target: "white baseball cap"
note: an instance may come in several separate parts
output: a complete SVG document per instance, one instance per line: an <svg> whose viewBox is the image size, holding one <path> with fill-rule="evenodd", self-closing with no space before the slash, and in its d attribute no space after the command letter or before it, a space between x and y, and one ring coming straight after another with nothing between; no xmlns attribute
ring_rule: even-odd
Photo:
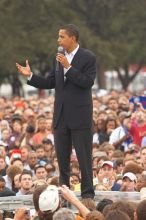
<svg viewBox="0 0 146 220"><path fill-rule="evenodd" d="M39 209L42 211L49 211L53 212L56 211L59 205L60 201L59 197L58 188L54 185L50 185L40 194L39 199Z"/></svg>
<svg viewBox="0 0 146 220"><path fill-rule="evenodd" d="M135 181L136 183L137 179L137 178L135 174L131 172L128 172L123 175L123 180L126 176L127 177L132 181Z"/></svg>
<svg viewBox="0 0 146 220"><path fill-rule="evenodd" d="M111 161L104 161L102 165L102 167L105 165L107 165L111 168L113 168L113 162Z"/></svg>

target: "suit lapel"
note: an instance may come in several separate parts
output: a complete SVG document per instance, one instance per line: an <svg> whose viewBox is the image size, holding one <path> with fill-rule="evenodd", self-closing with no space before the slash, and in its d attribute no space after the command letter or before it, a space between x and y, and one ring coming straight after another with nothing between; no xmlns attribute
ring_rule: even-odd
<svg viewBox="0 0 146 220"><path fill-rule="evenodd" d="M80 46L78 50L76 53L73 58L72 63L71 61L71 65L76 66L74 67L78 66L78 65L80 61L80 57L82 48L81 50Z"/></svg>

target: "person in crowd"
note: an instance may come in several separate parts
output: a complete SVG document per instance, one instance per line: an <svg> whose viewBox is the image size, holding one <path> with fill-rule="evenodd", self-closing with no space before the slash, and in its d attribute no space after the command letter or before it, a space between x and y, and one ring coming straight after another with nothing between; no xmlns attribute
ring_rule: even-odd
<svg viewBox="0 0 146 220"><path fill-rule="evenodd" d="M80 191L80 180L81 182L80 177L79 175L75 173L71 173L70 176L70 188L74 191Z"/></svg>
<svg viewBox="0 0 146 220"><path fill-rule="evenodd" d="M20 188L18 192L17 191L16 196L23 195L32 194L32 190L31 192L33 183L32 179L32 175L31 171L25 170L21 173L21 174L19 178L20 180Z"/></svg>
<svg viewBox="0 0 146 220"><path fill-rule="evenodd" d="M21 168L22 172L24 168L21 158L20 160L20 158L16 158L12 160L11 165L15 165Z"/></svg>
<svg viewBox="0 0 146 220"><path fill-rule="evenodd" d="M118 220L116 219L121 220L131 220L129 216L125 213L119 210L115 210L108 212L109 213L105 216L105 220Z"/></svg>
<svg viewBox="0 0 146 220"><path fill-rule="evenodd" d="M47 163L45 166L45 168L47 172L47 177L48 179L54 177L54 176L58 176L58 172L57 174L55 166L51 163Z"/></svg>
<svg viewBox="0 0 146 220"><path fill-rule="evenodd" d="M52 220L53 218L54 213L59 209L61 205L61 201L59 196L58 189L55 185L51 185L47 186L41 186L36 188L33 194L33 198L34 206L40 220L45 220L49 219Z"/></svg>
<svg viewBox="0 0 146 220"><path fill-rule="evenodd" d="M116 175L114 169L114 165L112 161L104 161L99 171L100 175L100 181L96 186L95 184L95 189L97 189L98 190L101 185L102 187L103 190L114 191L119 191L121 186L120 184L116 183Z"/></svg>
<svg viewBox="0 0 146 220"><path fill-rule="evenodd" d="M105 220L105 218L101 212L94 210L95 211L91 211L90 213L88 213L85 220Z"/></svg>
<svg viewBox="0 0 146 220"><path fill-rule="evenodd" d="M22 119L21 117L16 115L16 116L14 115L12 119L12 131L9 141L8 145L8 149L9 151L20 147L20 142L22 135Z"/></svg>
<svg viewBox="0 0 146 220"><path fill-rule="evenodd" d="M14 177L14 178L12 182L12 190L17 193L19 190L21 186L20 179L20 175L22 174L16 174Z"/></svg>
<svg viewBox="0 0 146 220"><path fill-rule="evenodd" d="M137 178L135 174L131 172L128 172L124 174L122 180L123 178L122 184L120 190L121 191L131 192L136 191L136 186Z"/></svg>
<svg viewBox="0 0 146 220"><path fill-rule="evenodd" d="M135 174L137 177L142 174L142 173L144 169L134 161L131 161L133 162L128 162L130 163L126 164L123 170L123 174L128 173L126 172L131 172Z"/></svg>
<svg viewBox="0 0 146 220"><path fill-rule="evenodd" d="M20 148L21 156L21 160L23 164L24 170L26 167L27 165L28 167L28 163L27 162L30 148L27 146L23 146Z"/></svg>
<svg viewBox="0 0 146 220"><path fill-rule="evenodd" d="M119 118L118 116L120 124L120 125L112 131L112 132L109 139L109 143L114 145L116 149L121 149L122 151L126 151L128 148L129 144L133 141L128 129L123 125L127 122L124 122L131 117L131 114L129 114L126 112L123 111L119 113Z"/></svg>
<svg viewBox="0 0 146 220"><path fill-rule="evenodd" d="M5 161L8 166L10 164L10 160L7 149L6 148L4 145L0 145L0 155L5 157Z"/></svg>
<svg viewBox="0 0 146 220"><path fill-rule="evenodd" d="M9 165L6 171L6 176L4 176L5 181L6 183L6 187L9 187L7 188L12 189L12 185L15 175L20 174L22 173L22 169L16 165Z"/></svg>
<svg viewBox="0 0 146 220"><path fill-rule="evenodd" d="M106 199L106 198L101 200L97 203L96 210L102 213L104 208L108 205L110 205L114 202L110 199Z"/></svg>
<svg viewBox="0 0 146 220"><path fill-rule="evenodd" d="M103 119L99 119L101 118L97 119L96 123L95 124L95 131L93 137L93 143L96 143L100 145L101 144L108 141L109 139L107 133L106 135L105 121L107 120Z"/></svg>
<svg viewBox="0 0 146 220"><path fill-rule="evenodd" d="M27 162L26 166L25 164L25 169L30 170L34 176L35 171L34 173L34 170L35 166L38 162L37 156L36 152L32 150L33 151L29 151Z"/></svg>
<svg viewBox="0 0 146 220"><path fill-rule="evenodd" d="M135 209L132 203L129 202L124 200L125 201L121 200L120 200L113 202L110 206L108 210L109 211L105 213L105 216L106 218L109 212L113 212L117 210L118 211L125 212L123 213L127 214L130 219L130 220L134 220L134 209ZM117 217L113 219L115 219L115 220L120 218ZM120 219L122 220L122 218Z"/></svg>
<svg viewBox="0 0 146 220"><path fill-rule="evenodd" d="M134 215L135 213L134 217L134 220L145 220L146 218L146 200L144 200L140 202L139 203L136 209Z"/></svg>
<svg viewBox="0 0 146 220"><path fill-rule="evenodd" d="M111 144L107 143L107 145L105 142L102 148L106 153L106 154L110 161L111 160L113 159L113 155L115 151L115 147ZM101 148L101 147L100 146L100 148Z"/></svg>
<svg viewBox="0 0 146 220"><path fill-rule="evenodd" d="M55 212L53 216L53 220L64 220L65 217L67 220L76 220L75 213L74 215L73 211L67 208L60 208L59 210Z"/></svg>
<svg viewBox="0 0 146 220"><path fill-rule="evenodd" d="M80 176L80 169L78 161L72 161L71 166L71 172L76 174Z"/></svg>
<svg viewBox="0 0 146 220"><path fill-rule="evenodd" d="M52 126L52 117L50 117L46 116L46 123L47 133L48 131L47 139L50 139L51 140L53 145L54 145L54 136Z"/></svg>
<svg viewBox="0 0 146 220"><path fill-rule="evenodd" d="M27 107L29 108L24 109L23 114L23 118L25 123L27 123L28 127L30 125L35 128L36 116L34 111L32 107ZM32 103L31 101L30 105Z"/></svg>
<svg viewBox="0 0 146 220"><path fill-rule="evenodd" d="M121 95L118 99L118 106L119 112L126 111L124 112L129 112L130 110L129 105L129 101L127 97L123 94L124 95Z"/></svg>
<svg viewBox="0 0 146 220"><path fill-rule="evenodd" d="M34 176L36 180L42 179L46 180L47 176L47 172L45 168L46 167L40 164L36 164L34 170L35 172L35 176Z"/></svg>
<svg viewBox="0 0 146 220"><path fill-rule="evenodd" d="M109 98L107 105L109 110L111 110L115 112L117 112L119 107L117 99L113 97Z"/></svg>
<svg viewBox="0 0 146 220"><path fill-rule="evenodd" d="M1 120L0 123L0 140L4 139L3 138L2 132L5 128L6 129L10 130L10 126L7 120Z"/></svg>
<svg viewBox="0 0 146 220"><path fill-rule="evenodd" d="M68 24L61 27L59 31L58 42L61 49L56 57L57 62L54 63L52 72L45 78L39 76L32 73L28 61L26 61L26 67L21 66L20 64L16 63L16 67L21 74L29 78L28 80L28 84L41 89L50 89L55 88L56 93L55 94L54 119L53 123L54 131L55 146L60 172L60 185L64 184L69 186L70 160L70 156L72 148L72 142L76 152L80 166L82 179L81 180L81 197L94 197L92 169L92 101L91 88L94 83L96 72L96 60L95 55L91 52L82 48L80 48L78 43L79 33L78 28L72 24ZM62 46L65 51L65 55L61 53L62 52Z"/></svg>
<svg viewBox="0 0 146 220"><path fill-rule="evenodd" d="M45 165L48 161L45 154L45 150L43 144L40 144L35 146L36 150L35 149L38 161L38 163L43 164L41 165Z"/></svg>
<svg viewBox="0 0 146 220"><path fill-rule="evenodd" d="M35 219L33 215L31 217L31 214L30 209L29 209L26 207L20 207L22 208L18 208L15 213L14 218L13 220L32 220L33 219L34 220ZM7 219L11 220L8 218L7 218Z"/></svg>
<svg viewBox="0 0 146 220"><path fill-rule="evenodd" d="M29 146L31 149L33 146L33 142L32 138L35 132L35 127L33 125L29 124L26 126L26 128L23 135L21 139L20 145L21 149L23 146Z"/></svg>
<svg viewBox="0 0 146 220"><path fill-rule="evenodd" d="M146 146L140 149L140 154L141 164L145 171L146 169Z"/></svg>
<svg viewBox="0 0 146 220"><path fill-rule="evenodd" d="M132 137L133 139L133 143L137 144L140 149L141 145L142 139L145 135L146 133L146 113L145 113L138 109L139 110L136 110L133 114L132 112L132 116L126 121L124 121L124 126L128 129L129 133Z"/></svg>
<svg viewBox="0 0 146 220"><path fill-rule="evenodd" d="M51 162L52 161L53 151L54 153L54 148L53 144L51 140L47 138L46 138L42 140L42 143L44 147L45 152L45 156L48 162Z"/></svg>
<svg viewBox="0 0 146 220"><path fill-rule="evenodd" d="M122 176L124 167L124 161L123 157L119 158L118 158L115 160L114 167L116 174L117 178L119 176Z"/></svg>
<svg viewBox="0 0 146 220"><path fill-rule="evenodd" d="M11 134L11 129L9 128L3 128L1 131L1 136L0 145L2 145L8 148L9 141Z"/></svg>
<svg viewBox="0 0 146 220"><path fill-rule="evenodd" d="M5 176L6 174L6 169L8 168L8 164L7 166L5 159L5 156L1 155L0 156L0 174L1 176Z"/></svg>
<svg viewBox="0 0 146 220"><path fill-rule="evenodd" d="M137 180L135 188L136 188L136 191L140 192L142 188L146 187L146 176L145 172L146 171L142 172L142 174L137 177Z"/></svg>
<svg viewBox="0 0 146 220"><path fill-rule="evenodd" d="M6 187L6 183L4 178L1 176L0 177L0 197L15 196L15 192Z"/></svg>
<svg viewBox="0 0 146 220"><path fill-rule="evenodd" d="M106 132L108 139L109 142L109 138L113 130L117 128L118 126L117 118L113 116L109 116L109 118L108 116L105 122L105 126Z"/></svg>
<svg viewBox="0 0 146 220"><path fill-rule="evenodd" d="M48 132L46 126L46 117L43 115L39 115L37 118L36 126L37 130L35 134L34 134L32 138L33 144L35 146L41 144L42 144L42 140L45 138L47 138Z"/></svg>

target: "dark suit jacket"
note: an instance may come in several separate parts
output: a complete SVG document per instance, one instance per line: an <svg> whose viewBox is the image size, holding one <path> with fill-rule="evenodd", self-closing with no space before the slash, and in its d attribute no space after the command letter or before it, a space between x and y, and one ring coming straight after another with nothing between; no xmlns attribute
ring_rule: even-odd
<svg viewBox="0 0 146 220"><path fill-rule="evenodd" d="M73 59L71 63L72 67L69 69L65 75L65 82L64 79L63 69L60 65L60 71L58 72L55 71L56 62L54 60L53 68L52 72L45 78L38 76L34 74L33 75L30 81L28 81L28 84L41 89L50 89L55 88L55 92L54 115L54 121L53 119L54 128L57 126L58 120L63 106L64 115L64 119L67 125L71 129L75 129L90 128L92 125L92 95L91 88L94 83L96 72L96 59L94 54L88 50L82 49L84 48L79 48Z"/></svg>

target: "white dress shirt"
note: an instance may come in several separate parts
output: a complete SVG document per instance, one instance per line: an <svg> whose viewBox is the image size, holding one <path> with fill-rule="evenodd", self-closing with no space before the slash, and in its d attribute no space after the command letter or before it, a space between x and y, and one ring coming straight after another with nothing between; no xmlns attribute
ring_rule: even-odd
<svg viewBox="0 0 146 220"><path fill-rule="evenodd" d="M72 61L79 48L79 44L71 53L68 54L65 50L65 56L67 59L70 65ZM64 68L64 75L71 67L71 65L68 69Z"/></svg>
<svg viewBox="0 0 146 220"><path fill-rule="evenodd" d="M77 47L70 53L68 54L65 50L65 56L67 59L70 65L71 63L72 61L79 48L79 45L77 45ZM65 67L64 70L64 81L66 79L65 74L71 67L72 66L68 66L70 67L66 69ZM28 80L31 80L33 74L31 71L31 74L28 78Z"/></svg>

